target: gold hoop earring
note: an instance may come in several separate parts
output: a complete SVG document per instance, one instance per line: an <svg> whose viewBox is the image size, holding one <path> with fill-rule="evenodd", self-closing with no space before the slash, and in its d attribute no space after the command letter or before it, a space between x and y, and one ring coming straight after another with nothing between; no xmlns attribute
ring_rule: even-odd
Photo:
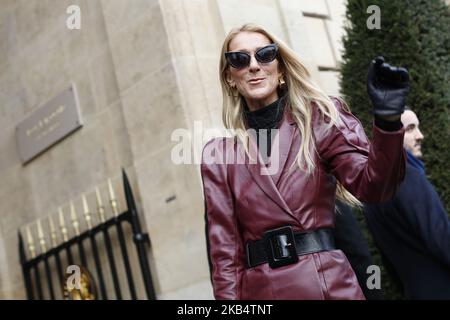
<svg viewBox="0 0 450 320"><path fill-rule="evenodd" d="M285 82L282 76L281 78L280 76L279 81L279 85L280 89L284 84L285 86Z"/></svg>
<svg viewBox="0 0 450 320"><path fill-rule="evenodd" d="M234 98L238 98L239 96L239 92L235 85L230 85L230 90L228 94L230 96Z"/></svg>

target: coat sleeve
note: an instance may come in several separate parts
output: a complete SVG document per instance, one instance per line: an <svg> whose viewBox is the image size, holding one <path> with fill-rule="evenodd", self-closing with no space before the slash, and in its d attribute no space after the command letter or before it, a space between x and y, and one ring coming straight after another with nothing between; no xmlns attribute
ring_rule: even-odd
<svg viewBox="0 0 450 320"><path fill-rule="evenodd" d="M227 165L219 163L224 149L224 144L222 139L213 139L205 145L202 156L201 171L205 203L205 213L206 235L208 254L208 258L210 263L211 279L215 298L231 300L240 299L241 295L241 283L242 273L244 269L244 256L243 245L239 228L234 209L234 199L228 183L227 174Z"/></svg>
<svg viewBox="0 0 450 320"><path fill-rule="evenodd" d="M313 121L314 134L320 159L328 165L329 170L347 190L362 202L375 203L386 201L393 197L399 185L404 178L405 170L405 157L403 146L404 128L397 131L385 131L373 125L373 141L370 143L359 120L349 112L345 110L341 102L337 99L333 99L339 114L339 123L330 127L327 119L321 116L317 110L314 112Z"/></svg>
<svg viewBox="0 0 450 320"><path fill-rule="evenodd" d="M413 227L417 235L421 238L423 242L434 257L445 265L450 269L450 221L446 211L437 193L434 188L424 175L410 166L406 178L395 198L395 202L400 210L409 221Z"/></svg>

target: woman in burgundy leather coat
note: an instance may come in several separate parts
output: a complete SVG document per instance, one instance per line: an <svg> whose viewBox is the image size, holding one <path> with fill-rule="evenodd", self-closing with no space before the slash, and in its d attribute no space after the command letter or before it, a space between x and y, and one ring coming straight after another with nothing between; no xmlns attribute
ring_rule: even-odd
<svg viewBox="0 0 450 320"><path fill-rule="evenodd" d="M215 299L365 299L346 256L334 246L332 232L334 225L335 195L348 200L370 202L386 201L393 196L404 175L403 130L399 118L404 109L405 98L409 88L407 70L390 66L380 57L371 63L368 78L368 90L374 113L373 142L369 142L359 121L351 114L340 100L328 97L311 80L308 72L292 50L279 40L258 26L250 24L231 31L224 41L220 64L221 82L223 90L223 120L226 128L234 130L234 137L213 139L204 146L201 168L205 199L207 244Z"/></svg>

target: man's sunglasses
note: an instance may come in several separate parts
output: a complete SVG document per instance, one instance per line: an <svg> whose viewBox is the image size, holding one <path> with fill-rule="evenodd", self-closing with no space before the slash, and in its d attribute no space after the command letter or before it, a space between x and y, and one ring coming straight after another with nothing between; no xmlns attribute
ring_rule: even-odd
<svg viewBox="0 0 450 320"><path fill-rule="evenodd" d="M225 57L228 63L233 67L237 69L242 69L250 65L251 57L249 53L243 52L226 52ZM256 60L261 63L269 63L276 59L278 55L279 50L277 44L271 44L257 50L254 55Z"/></svg>

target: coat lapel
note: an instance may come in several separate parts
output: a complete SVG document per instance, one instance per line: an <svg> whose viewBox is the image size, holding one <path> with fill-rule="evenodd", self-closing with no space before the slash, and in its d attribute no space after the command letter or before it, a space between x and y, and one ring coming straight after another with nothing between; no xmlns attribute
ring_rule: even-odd
<svg viewBox="0 0 450 320"><path fill-rule="evenodd" d="M272 149L269 166L267 167L272 174L269 176L271 176L276 186L278 186L280 179L285 167L288 156L290 152L296 127L292 124L295 124L291 117L290 112L285 114L286 119L281 123L279 130L279 135L274 140L274 144L272 145Z"/></svg>
<svg viewBox="0 0 450 320"><path fill-rule="evenodd" d="M295 130L294 121L286 106L284 115L278 132L279 136L274 139L275 145L273 145L269 164L266 166L260 154L257 150L256 137L250 134L249 150L251 155L257 155L258 160L256 164L246 161L246 165L251 175L254 180L266 194L270 198L285 211L295 219L296 219L293 213L280 193L276 185L280 178L287 160L291 146Z"/></svg>

